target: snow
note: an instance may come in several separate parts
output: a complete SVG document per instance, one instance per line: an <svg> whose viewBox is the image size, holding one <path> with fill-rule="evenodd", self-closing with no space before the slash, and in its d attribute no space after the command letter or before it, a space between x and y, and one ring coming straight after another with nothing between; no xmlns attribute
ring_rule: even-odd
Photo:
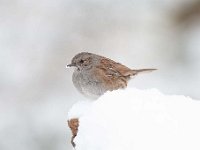
<svg viewBox="0 0 200 150"><path fill-rule="evenodd" d="M80 122L78 134L74 141L76 144L76 150L153 150L175 150L179 149L184 150L200 150L200 101L194 100L188 97L179 95L165 95L155 89L141 90L133 88L126 88L128 89L108 92L95 101L81 101L76 103L69 112L68 117L69 119L78 117Z"/></svg>

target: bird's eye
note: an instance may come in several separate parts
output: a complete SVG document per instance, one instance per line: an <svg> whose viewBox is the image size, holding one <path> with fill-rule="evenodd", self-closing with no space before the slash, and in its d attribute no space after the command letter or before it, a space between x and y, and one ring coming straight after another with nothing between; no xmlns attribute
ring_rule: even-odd
<svg viewBox="0 0 200 150"><path fill-rule="evenodd" d="M84 63L84 60L81 59L80 62L81 64Z"/></svg>

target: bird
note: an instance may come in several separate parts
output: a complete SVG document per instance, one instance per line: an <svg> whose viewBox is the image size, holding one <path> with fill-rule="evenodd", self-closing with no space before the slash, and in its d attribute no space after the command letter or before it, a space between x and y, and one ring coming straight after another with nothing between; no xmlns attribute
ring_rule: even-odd
<svg viewBox="0 0 200 150"><path fill-rule="evenodd" d="M79 92L85 96L91 99L97 99L101 96L108 91L118 90L119 89L123 89L127 87L128 82L131 78L132 77L144 72L150 72L158 69L131 69L128 67L120 63L116 62L109 58L92 53L86 52L80 52L73 57L70 64L67 65L67 67L75 67L75 69L72 76L72 80L74 85Z"/></svg>

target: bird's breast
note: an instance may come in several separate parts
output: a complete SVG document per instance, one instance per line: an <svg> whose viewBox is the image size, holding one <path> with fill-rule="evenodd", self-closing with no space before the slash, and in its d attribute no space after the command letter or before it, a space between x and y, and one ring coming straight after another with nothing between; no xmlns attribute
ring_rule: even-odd
<svg viewBox="0 0 200 150"><path fill-rule="evenodd" d="M72 78L74 86L76 87L78 91L87 97L93 98L97 98L104 93L105 93L105 88L102 87L102 83L95 78L96 77L90 74L92 73L88 72L80 71L75 71L73 74L73 78Z"/></svg>

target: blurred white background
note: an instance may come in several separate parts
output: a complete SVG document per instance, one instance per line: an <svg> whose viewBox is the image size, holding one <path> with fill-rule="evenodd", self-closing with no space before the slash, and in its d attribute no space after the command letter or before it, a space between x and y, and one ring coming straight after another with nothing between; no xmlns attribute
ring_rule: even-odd
<svg viewBox="0 0 200 150"><path fill-rule="evenodd" d="M86 51L103 55L135 69L150 67L156 67L158 71L148 74L138 76L130 82L129 86L142 89L155 88L166 94L180 94L189 96L195 99L200 99L200 4L200 0L126 0L122 1L114 0L31 0L0 0L0 113L0 150L40 150L71 149L70 140L71 134L67 126L67 112L74 103L85 98L77 92L72 83L71 78L73 69L66 69L65 65L70 62L72 57L77 53L82 51Z"/></svg>

